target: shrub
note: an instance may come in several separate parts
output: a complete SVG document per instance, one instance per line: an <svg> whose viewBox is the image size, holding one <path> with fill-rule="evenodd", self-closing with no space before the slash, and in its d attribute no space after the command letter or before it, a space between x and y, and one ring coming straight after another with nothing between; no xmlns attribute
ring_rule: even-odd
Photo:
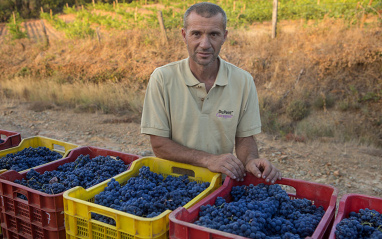
<svg viewBox="0 0 382 239"><path fill-rule="evenodd" d="M307 116L309 115L309 109L306 103L302 101L298 100L294 100L296 101L292 101L288 106L286 110L287 115L292 119L296 121L299 121L303 119Z"/></svg>
<svg viewBox="0 0 382 239"><path fill-rule="evenodd" d="M21 30L21 24L23 21L23 20L19 15L17 12L15 15L15 20L13 17L8 20L10 21L6 24L10 33L12 41L13 40L27 38L27 34L26 32Z"/></svg>
<svg viewBox="0 0 382 239"><path fill-rule="evenodd" d="M335 99L333 95L331 94L319 94L315 99L313 103L313 106L318 109L324 109L324 108L328 109L334 106L335 102Z"/></svg>
<svg viewBox="0 0 382 239"><path fill-rule="evenodd" d="M319 137L333 137L335 136L335 132L336 126L333 122L329 121L322 120L312 119L310 117L306 120L302 121L297 124L296 129L297 134L301 134L306 136L309 139L315 139Z"/></svg>
<svg viewBox="0 0 382 239"><path fill-rule="evenodd" d="M360 104L357 100L351 100L347 98L348 99L345 99L340 102L339 102L338 106L341 111L356 110L360 109L361 105Z"/></svg>

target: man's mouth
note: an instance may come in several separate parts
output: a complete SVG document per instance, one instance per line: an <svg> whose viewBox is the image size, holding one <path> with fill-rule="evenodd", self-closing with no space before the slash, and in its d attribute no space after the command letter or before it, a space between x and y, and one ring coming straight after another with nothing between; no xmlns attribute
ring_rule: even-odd
<svg viewBox="0 0 382 239"><path fill-rule="evenodd" d="M209 56L213 54L209 52L197 52L197 54L203 57L208 57Z"/></svg>

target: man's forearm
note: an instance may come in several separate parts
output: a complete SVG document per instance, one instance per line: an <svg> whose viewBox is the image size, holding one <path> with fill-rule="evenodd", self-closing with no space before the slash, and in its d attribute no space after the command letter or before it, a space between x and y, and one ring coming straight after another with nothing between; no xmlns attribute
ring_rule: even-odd
<svg viewBox="0 0 382 239"><path fill-rule="evenodd" d="M235 145L235 149L237 157L242 161L244 165L246 165L247 161L253 159L259 158L259 156L257 144L253 136L248 136L250 137L236 137L235 140L236 141Z"/></svg>
<svg viewBox="0 0 382 239"><path fill-rule="evenodd" d="M194 149L189 148L179 144L170 139L158 136L150 135L151 144L155 155L160 158L178 162L190 164L195 166L206 167L207 169L207 163L209 158L213 157L213 155L206 152Z"/></svg>

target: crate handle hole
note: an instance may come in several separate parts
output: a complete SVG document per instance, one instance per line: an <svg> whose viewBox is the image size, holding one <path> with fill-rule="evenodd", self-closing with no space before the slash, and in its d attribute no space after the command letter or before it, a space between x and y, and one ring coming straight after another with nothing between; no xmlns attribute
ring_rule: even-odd
<svg viewBox="0 0 382 239"><path fill-rule="evenodd" d="M61 145L55 144L53 144L53 150L57 151L58 152L65 153L65 147Z"/></svg>
<svg viewBox="0 0 382 239"><path fill-rule="evenodd" d="M6 135L2 134L0 135L0 139L4 140L8 137Z"/></svg>
<svg viewBox="0 0 382 239"><path fill-rule="evenodd" d="M107 155L110 157L115 160L120 160L122 159L118 156Z"/></svg>
<svg viewBox="0 0 382 239"><path fill-rule="evenodd" d="M116 226L116 223L114 219L110 217L103 215L97 213L91 212L91 218L98 221L109 224L115 226Z"/></svg>
<svg viewBox="0 0 382 239"><path fill-rule="evenodd" d="M183 175L186 175L190 177L195 177L195 172L193 170L182 168L176 167L172 167L172 173Z"/></svg>
<svg viewBox="0 0 382 239"><path fill-rule="evenodd" d="M291 186L287 185L280 185L283 190L284 190L289 194L296 195L296 191L297 192L295 188Z"/></svg>
<svg viewBox="0 0 382 239"><path fill-rule="evenodd" d="M19 198L23 200L28 201L28 199L24 194L18 193L17 194L17 198Z"/></svg>

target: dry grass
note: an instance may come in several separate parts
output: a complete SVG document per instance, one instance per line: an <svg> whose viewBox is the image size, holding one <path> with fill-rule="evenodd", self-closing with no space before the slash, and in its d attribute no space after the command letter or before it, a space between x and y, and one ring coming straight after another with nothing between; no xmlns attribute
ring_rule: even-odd
<svg viewBox="0 0 382 239"><path fill-rule="evenodd" d="M43 80L31 78L16 78L9 80L4 80L0 83L3 90L3 98L5 95L23 100L30 101L39 103L33 106L33 110L40 111L42 107L47 109L48 105L40 102L48 102L57 106L71 107L77 109L77 111L90 111L88 112L100 111L106 113L114 113L121 114L131 112L138 114L141 112L143 97L141 92L129 87L127 84L106 82L101 84L77 82L69 84L63 84L56 81L52 78Z"/></svg>
<svg viewBox="0 0 382 239"><path fill-rule="evenodd" d="M298 133L309 139L317 137L330 137L343 141L357 138L358 142L382 146L382 26L376 21L361 29L337 20L326 19L318 22L283 22L279 24L278 39L270 39L270 25L256 25L247 30L230 30L228 38L221 52L221 57L250 72L254 77L259 93L264 131L279 134ZM25 39L20 41L0 45L0 73L3 77L0 81L0 93L2 97L22 99L39 102L51 102L58 106L74 107L79 111L101 111L107 113L117 113L134 112L140 114L145 89L150 75L156 67L187 57L187 53L179 31L168 31L169 45L160 44L160 30L113 32L111 37L104 33L100 45L96 39L55 41L48 47ZM307 118L297 122L287 117L286 110L292 101L305 102L312 112ZM328 110L342 113L333 115L334 120L326 119ZM352 122L338 119L345 116L352 118ZM345 123L338 126L336 121ZM326 101L320 106L324 96ZM329 102L329 95L334 102ZM20 43L26 46L24 50ZM330 103L332 108L326 107Z"/></svg>

